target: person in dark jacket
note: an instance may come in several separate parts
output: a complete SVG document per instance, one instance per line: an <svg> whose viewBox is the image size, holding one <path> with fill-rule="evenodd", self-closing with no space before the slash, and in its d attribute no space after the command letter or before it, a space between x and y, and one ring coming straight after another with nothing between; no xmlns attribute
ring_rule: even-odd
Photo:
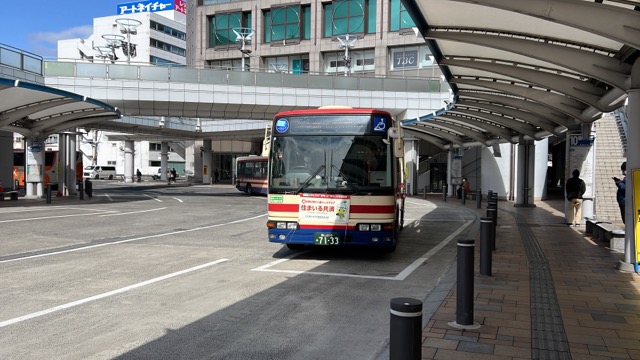
<svg viewBox="0 0 640 360"><path fill-rule="evenodd" d="M621 164L621 170L623 174L623 180L616 177L613 177L617 187L616 199L618 203L620 210L622 221L624 225L625 221L625 208L626 186L626 161Z"/></svg>
<svg viewBox="0 0 640 360"><path fill-rule="evenodd" d="M567 225L580 226L581 212L583 196L586 191L586 186L583 180L579 178L580 171L576 169L572 173L573 177L568 180L565 185L566 197L569 202Z"/></svg>

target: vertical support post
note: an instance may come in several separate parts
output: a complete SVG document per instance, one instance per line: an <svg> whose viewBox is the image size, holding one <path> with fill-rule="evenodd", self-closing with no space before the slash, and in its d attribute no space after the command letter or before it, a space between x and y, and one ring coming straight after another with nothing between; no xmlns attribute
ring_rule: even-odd
<svg viewBox="0 0 640 360"><path fill-rule="evenodd" d="M52 190L52 186L51 183L48 183L46 189L46 202L47 204L51 204L51 199L52 195L51 194Z"/></svg>
<svg viewBox="0 0 640 360"><path fill-rule="evenodd" d="M422 311L423 305L421 301L415 299L403 297L391 299L390 306L390 337L389 360L421 360L422 323Z"/></svg>
<svg viewBox="0 0 640 360"><path fill-rule="evenodd" d="M492 190L488 190L487 200L487 204L489 204L491 201L493 197L493 192Z"/></svg>
<svg viewBox="0 0 640 360"><path fill-rule="evenodd" d="M482 203L482 193L480 189L478 189L476 195L476 205L477 209L481 209Z"/></svg>
<svg viewBox="0 0 640 360"><path fill-rule="evenodd" d="M480 255L480 275L492 276L492 252L493 248L492 239L492 234L493 228L492 219L488 217L482 217L481 220Z"/></svg>
<svg viewBox="0 0 640 360"><path fill-rule="evenodd" d="M79 182L78 185L79 194L79 198L80 200L84 200L84 189L83 182Z"/></svg>
<svg viewBox="0 0 640 360"><path fill-rule="evenodd" d="M447 196L447 186L449 186L445 183L443 187L443 201L446 202Z"/></svg>
<svg viewBox="0 0 640 360"><path fill-rule="evenodd" d="M474 264L474 240L460 240L457 244L457 287L456 310L456 323L459 325L473 325L473 312Z"/></svg>
<svg viewBox="0 0 640 360"><path fill-rule="evenodd" d="M495 242L496 236L496 231L497 225L496 227L497 219L497 208L496 208L492 206L487 209L487 217L491 218L492 220L492 250L495 251L496 249L496 240Z"/></svg>
<svg viewBox="0 0 640 360"><path fill-rule="evenodd" d="M426 199L427 199L427 190L428 186L426 185L425 184L424 189L423 198Z"/></svg>
<svg viewBox="0 0 640 360"><path fill-rule="evenodd" d="M461 201L462 205L466 205L466 193L464 188L462 188L461 195Z"/></svg>

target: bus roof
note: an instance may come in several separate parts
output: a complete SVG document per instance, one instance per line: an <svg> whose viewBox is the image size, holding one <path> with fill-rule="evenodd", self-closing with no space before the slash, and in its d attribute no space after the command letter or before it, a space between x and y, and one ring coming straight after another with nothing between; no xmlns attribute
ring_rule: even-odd
<svg viewBox="0 0 640 360"><path fill-rule="evenodd" d="M335 114L333 115L346 114L378 114L382 115L391 116L388 112L380 110L369 108L356 108L334 107L322 107L324 108L294 110L286 111L276 114L274 118L285 116L308 115Z"/></svg>

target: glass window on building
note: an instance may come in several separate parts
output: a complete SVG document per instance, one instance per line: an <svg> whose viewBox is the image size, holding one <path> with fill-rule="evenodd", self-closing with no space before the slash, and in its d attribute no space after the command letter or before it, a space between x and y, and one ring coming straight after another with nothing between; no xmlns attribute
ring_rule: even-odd
<svg viewBox="0 0 640 360"><path fill-rule="evenodd" d="M440 74L439 70L429 49L426 45L417 46L394 47L389 49L390 62L389 69L391 73L402 73L407 76L432 77L436 78Z"/></svg>
<svg viewBox="0 0 640 360"><path fill-rule="evenodd" d="M290 5L275 7L263 11L264 23L264 43L287 41L285 40L306 40L310 39L311 33L310 19L311 9L309 5Z"/></svg>
<svg viewBox="0 0 640 360"><path fill-rule="evenodd" d="M236 43L236 35L233 30L235 28L251 28L251 12L232 12L228 13L220 13L208 18L209 24L209 47L226 46Z"/></svg>
<svg viewBox="0 0 640 360"><path fill-rule="evenodd" d="M264 59L264 63L266 67L268 72L285 72L293 74L309 73L309 58L308 54L303 54L301 55L296 55L273 57L268 57Z"/></svg>
<svg viewBox="0 0 640 360"><path fill-rule="evenodd" d="M183 32L152 20L150 22L150 28L157 31L161 32L181 40L186 40L186 33Z"/></svg>
<svg viewBox="0 0 640 360"><path fill-rule="evenodd" d="M372 48L367 50L356 50L350 51L351 65L350 73L360 73L364 74L369 73L374 73L375 67L375 52ZM347 65L344 59L344 51L340 51L338 52L328 52L323 54L324 70L325 73L344 73Z"/></svg>
<svg viewBox="0 0 640 360"><path fill-rule="evenodd" d="M402 29L410 29L416 26L413 20L410 16L405 7L400 0L390 0L390 15L389 19L390 23L390 31L398 31Z"/></svg>
<svg viewBox="0 0 640 360"><path fill-rule="evenodd" d="M242 58L237 58L239 59L235 59L213 60L207 61L209 68L216 70L231 70L229 71L235 70L239 71L242 70ZM245 58L245 68L249 69L249 62Z"/></svg>
<svg viewBox="0 0 640 360"><path fill-rule="evenodd" d="M323 4L324 28L324 37L330 37L347 34L356 34L375 33L376 21L376 0L340 0Z"/></svg>

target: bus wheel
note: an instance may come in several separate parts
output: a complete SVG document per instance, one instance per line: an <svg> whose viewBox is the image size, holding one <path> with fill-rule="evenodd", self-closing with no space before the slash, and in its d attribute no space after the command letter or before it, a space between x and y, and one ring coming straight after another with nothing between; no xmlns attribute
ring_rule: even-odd
<svg viewBox="0 0 640 360"><path fill-rule="evenodd" d="M248 195L252 195L252 189L251 184L247 184L246 187L246 192Z"/></svg>
<svg viewBox="0 0 640 360"><path fill-rule="evenodd" d="M287 247L291 250L299 251L304 249L304 244L287 244Z"/></svg>
<svg viewBox="0 0 640 360"><path fill-rule="evenodd" d="M109 175L108 179L111 180L113 179L113 175Z"/></svg>
<svg viewBox="0 0 640 360"><path fill-rule="evenodd" d="M96 175L95 178L97 180L99 180L99 175Z"/></svg>

